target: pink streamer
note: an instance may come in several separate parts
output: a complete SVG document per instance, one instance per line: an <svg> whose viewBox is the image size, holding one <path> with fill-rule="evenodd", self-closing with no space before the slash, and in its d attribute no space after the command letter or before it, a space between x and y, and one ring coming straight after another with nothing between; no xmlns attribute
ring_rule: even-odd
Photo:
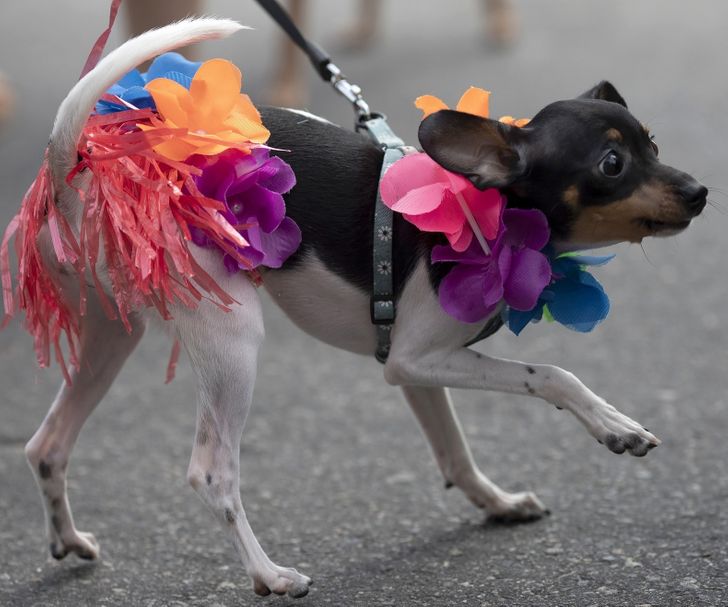
<svg viewBox="0 0 728 607"><path fill-rule="evenodd" d="M94 44L81 72L79 79L83 78L84 76L96 66L99 61L109 37L115 21L122 0L112 0L110 8L108 27L102 33Z"/></svg>

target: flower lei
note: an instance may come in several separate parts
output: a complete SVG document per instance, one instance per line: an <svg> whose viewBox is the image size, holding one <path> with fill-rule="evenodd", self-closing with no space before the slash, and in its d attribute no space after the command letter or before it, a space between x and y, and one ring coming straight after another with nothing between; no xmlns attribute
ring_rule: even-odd
<svg viewBox="0 0 728 607"><path fill-rule="evenodd" d="M479 191L469 180L444 169L423 152L406 156L389 168L380 184L383 203L423 231L443 234L449 244L435 246L430 256L433 263L447 262L455 264L439 285L438 296L442 307L451 316L465 323L480 322L500 309L504 321L515 334L519 334L528 323L546 319L580 332L589 332L608 315L609 300L600 283L585 270L587 266L603 265L613 257L586 257L571 253L557 254L549 244L550 232L545 215L539 210L507 209L505 197L495 188ZM460 99L457 110L488 118L490 92L472 86ZM417 99L415 103L425 116L448 107L443 101L430 94ZM520 127L526 125L528 120L504 116L500 121Z"/></svg>
<svg viewBox="0 0 728 607"><path fill-rule="evenodd" d="M222 59L213 59L203 63L188 61L179 53L170 52L156 58L145 75L135 69L113 86L97 105L97 113L104 114L120 111L129 103L156 111L148 122L137 123L137 128L151 135L166 128L179 129L178 133L153 146L153 150L170 161L180 161L201 170L194 177L195 185L202 195L224 203L220 216L244 238L232 238L230 243L247 262L240 263L228 252L224 257L225 267L231 272L254 269L261 265L278 269L300 244L302 234L294 221L285 216L285 204L282 196L295 186L295 176L290 166L278 157L272 157L264 145L270 134L260 121L260 115L248 96L240 93L242 76L234 64ZM191 238L196 245L225 250L203 228L190 226Z"/></svg>
<svg viewBox="0 0 728 607"><path fill-rule="evenodd" d="M131 330L129 315L140 306L156 306L163 318L170 318L169 306L172 301L193 308L204 297L227 309L235 300L194 260L189 243L221 251L221 261L229 272L246 271L253 280L259 281L258 267L279 267L300 247L301 233L294 221L287 217L283 197L295 184L294 172L281 158L271 156L266 144L269 134L249 97L241 93L242 73L231 63L220 58L196 64L173 52L158 56L145 75L134 69L102 96L84 129L78 147L79 161L66 178L71 187L76 176L84 175L84 187L78 191L83 205L79 234L75 234L57 207L46 160L23 200L19 214L10 222L0 247L0 270L7 321L19 308L26 313L26 326L34 337L36 356L41 367L49 364L52 349L67 381L71 380L59 342L65 333L72 365L77 367L78 316L85 314L87 267L107 317L120 319ZM70 310L44 264L37 236L47 222L54 252L59 263L72 264L79 278L80 310ZM113 293L107 297L98 277L96 265L103 254ZM8 249L13 238L18 259L17 286L12 284ZM175 345L167 376L171 379L179 348Z"/></svg>

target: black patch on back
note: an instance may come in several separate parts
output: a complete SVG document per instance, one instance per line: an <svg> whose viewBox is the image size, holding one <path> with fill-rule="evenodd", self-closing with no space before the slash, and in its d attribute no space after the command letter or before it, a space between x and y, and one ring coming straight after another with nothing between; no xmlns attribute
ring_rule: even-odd
<svg viewBox="0 0 728 607"><path fill-rule="evenodd" d="M367 294L372 292L372 252L374 207L384 153L364 135L278 108L262 107L261 112L264 122L271 132L269 145L289 152L273 152L290 164L296 174L297 184L286 197L287 213L301 227L303 238L301 247L285 264L283 269L294 269L306 254L313 251L327 268ZM394 273L393 278L396 295L400 296L404 285L420 256L429 254L433 237L424 234L395 213L393 248Z"/></svg>

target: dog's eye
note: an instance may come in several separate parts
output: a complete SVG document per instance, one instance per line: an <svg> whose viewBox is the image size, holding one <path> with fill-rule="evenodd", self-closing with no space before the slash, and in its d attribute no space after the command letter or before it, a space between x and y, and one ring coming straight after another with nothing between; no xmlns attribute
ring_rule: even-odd
<svg viewBox="0 0 728 607"><path fill-rule="evenodd" d="M624 166L623 160L620 157L615 151L609 151L599 163L599 168L603 175L612 178L617 177L622 173Z"/></svg>

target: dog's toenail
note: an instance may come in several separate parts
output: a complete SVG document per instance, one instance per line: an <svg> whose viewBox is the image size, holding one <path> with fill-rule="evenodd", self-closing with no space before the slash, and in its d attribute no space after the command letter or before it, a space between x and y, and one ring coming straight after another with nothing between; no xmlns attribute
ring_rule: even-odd
<svg viewBox="0 0 728 607"><path fill-rule="evenodd" d="M448 480L446 480L444 484L444 487L446 490L451 488L455 485L454 484L452 481Z"/></svg>

